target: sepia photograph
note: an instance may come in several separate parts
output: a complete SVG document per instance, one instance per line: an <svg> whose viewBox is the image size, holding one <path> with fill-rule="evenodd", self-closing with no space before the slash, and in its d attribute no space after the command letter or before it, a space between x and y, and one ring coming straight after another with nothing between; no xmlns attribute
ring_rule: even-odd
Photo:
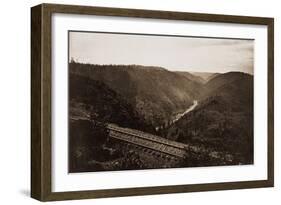
<svg viewBox="0 0 281 205"><path fill-rule="evenodd" d="M68 173L152 169L200 167L215 166L245 165L254 164L254 153L253 110L254 106L253 89L254 65L254 39L242 39L168 35L75 31L68 31Z"/></svg>

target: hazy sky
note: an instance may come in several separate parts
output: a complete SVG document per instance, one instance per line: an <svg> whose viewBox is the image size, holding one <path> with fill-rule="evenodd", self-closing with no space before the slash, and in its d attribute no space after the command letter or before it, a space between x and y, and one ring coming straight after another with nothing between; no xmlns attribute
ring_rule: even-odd
<svg viewBox="0 0 281 205"><path fill-rule="evenodd" d="M136 64L152 66L160 66L173 71L215 72L222 73L232 71L241 71L253 74L253 66L254 44L254 40L249 40L202 38L181 37L169 36L160 36L125 34L97 33L80 32L69 32L69 58L79 62L97 64Z"/></svg>

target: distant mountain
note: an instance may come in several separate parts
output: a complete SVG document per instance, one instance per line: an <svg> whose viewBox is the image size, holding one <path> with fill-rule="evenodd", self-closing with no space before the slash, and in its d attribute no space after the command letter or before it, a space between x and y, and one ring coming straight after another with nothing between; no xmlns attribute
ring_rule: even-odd
<svg viewBox="0 0 281 205"><path fill-rule="evenodd" d="M253 163L253 76L244 73L236 72L228 72L230 73L221 74L215 77L205 84L205 88L198 106L192 111L183 117L166 129L166 135L168 138L176 140L180 142L197 144L215 151L220 151L231 154L233 157L233 164L249 164Z"/></svg>
<svg viewBox="0 0 281 205"><path fill-rule="evenodd" d="M196 82L200 84L203 84L207 82L205 79L200 76L194 75L189 72L179 71L177 71L175 72L185 77L189 80Z"/></svg>
<svg viewBox="0 0 281 205"><path fill-rule="evenodd" d="M101 82L117 93L129 102L142 117L149 123L155 126L158 126L166 122L172 115L188 108L193 102L193 100L199 97L202 89L203 89L203 85L193 78L188 78L185 76L175 72L171 72L161 67L155 67L135 65L94 65L77 63L71 62L69 66L70 73L74 73L82 76L86 76L93 80Z"/></svg>
<svg viewBox="0 0 281 205"><path fill-rule="evenodd" d="M221 75L218 73L202 72L191 72L191 74L200 78L203 79L204 84L205 83L207 82L218 75Z"/></svg>

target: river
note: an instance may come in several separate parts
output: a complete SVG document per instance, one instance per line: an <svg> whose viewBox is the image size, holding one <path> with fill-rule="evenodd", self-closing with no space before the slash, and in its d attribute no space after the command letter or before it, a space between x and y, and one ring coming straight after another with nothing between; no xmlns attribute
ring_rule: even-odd
<svg viewBox="0 0 281 205"><path fill-rule="evenodd" d="M198 102L199 101L195 100L193 101L193 105L192 105L187 109L183 112L176 115L172 122L173 123L177 122L178 120L188 113L195 109L195 108L198 104Z"/></svg>
<svg viewBox="0 0 281 205"><path fill-rule="evenodd" d="M174 116L172 120L171 119L169 125L170 123L170 125L175 123L176 122L185 115L195 109L195 108L198 104L198 101L196 100L194 100L192 105L187 109L183 112L182 113L178 113L178 114ZM157 132L159 129L163 129L163 126L159 126L155 128Z"/></svg>

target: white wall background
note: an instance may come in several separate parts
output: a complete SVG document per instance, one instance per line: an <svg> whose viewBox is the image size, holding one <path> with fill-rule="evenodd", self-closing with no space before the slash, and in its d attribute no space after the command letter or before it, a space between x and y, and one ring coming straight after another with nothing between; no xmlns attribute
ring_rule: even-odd
<svg viewBox="0 0 281 205"><path fill-rule="evenodd" d="M226 204L230 205L235 204L280 204L281 196L281 178L280 174L281 170L281 163L279 162L281 154L280 138L281 130L278 125L281 120L281 109L278 105L281 101L281 71L279 68L281 65L281 60L279 57L281 53L281 22L280 1L274 0L164 0L122 0L117 1L111 0L94 0L90 1L84 0L69 0L45 1L31 0L27 1L17 0L7 0L1 2L0 15L1 15L0 50L1 62L0 67L1 71L0 76L0 135L1 139L0 150L0 160L1 164L0 173L0 186L1 193L0 200L1 204L40 204L29 197L30 183L30 7L43 2L48 3L55 3L74 4L98 6L120 7L179 11L213 13L239 15L264 16L275 18L275 125L275 161L276 165L275 170L275 188L252 189L246 190L224 191L191 193L136 197L115 198L75 201L55 202L62 204L123 204L159 204L163 205L178 204Z"/></svg>

